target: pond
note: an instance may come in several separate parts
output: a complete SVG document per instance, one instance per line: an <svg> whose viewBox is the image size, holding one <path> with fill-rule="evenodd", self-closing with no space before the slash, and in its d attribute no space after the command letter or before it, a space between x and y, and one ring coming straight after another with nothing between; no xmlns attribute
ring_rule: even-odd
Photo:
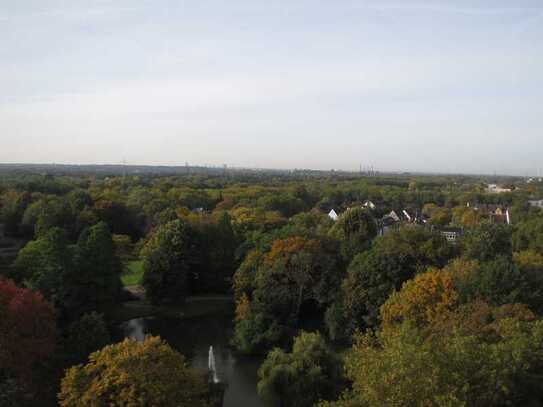
<svg viewBox="0 0 543 407"><path fill-rule="evenodd" d="M207 370L209 346L213 346L215 355L217 372L220 379L226 381L228 385L224 399L224 407L269 407L275 405L272 400L264 400L258 396L256 389L257 377L257 371L262 359L250 357L244 357L236 354L229 344L233 332L232 314L209 315L187 319L158 316L154 317L133 319L121 324L121 332L123 336L141 340L148 334L159 336L187 357L192 367Z"/></svg>

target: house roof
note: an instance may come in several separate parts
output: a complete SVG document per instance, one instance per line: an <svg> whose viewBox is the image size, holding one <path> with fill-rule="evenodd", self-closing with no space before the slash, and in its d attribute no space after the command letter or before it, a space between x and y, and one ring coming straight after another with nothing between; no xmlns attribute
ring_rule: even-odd
<svg viewBox="0 0 543 407"><path fill-rule="evenodd" d="M463 232L463 230L462 228L454 227L441 227L437 229L440 232L451 233L455 233L459 234Z"/></svg>

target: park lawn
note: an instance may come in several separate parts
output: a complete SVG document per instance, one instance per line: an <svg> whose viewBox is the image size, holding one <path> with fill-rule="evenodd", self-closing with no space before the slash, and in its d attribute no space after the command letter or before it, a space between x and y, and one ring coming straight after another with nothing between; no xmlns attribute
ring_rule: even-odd
<svg viewBox="0 0 543 407"><path fill-rule="evenodd" d="M136 285L140 285L142 280L143 272L143 261L139 260L129 261L126 265L126 271L121 275L121 279L124 286Z"/></svg>

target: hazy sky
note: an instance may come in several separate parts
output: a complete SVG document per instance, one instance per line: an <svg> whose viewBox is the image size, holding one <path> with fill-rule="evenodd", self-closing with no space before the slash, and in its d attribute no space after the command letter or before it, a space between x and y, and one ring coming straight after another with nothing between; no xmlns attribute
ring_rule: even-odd
<svg viewBox="0 0 543 407"><path fill-rule="evenodd" d="M287 168L352 169L371 164L377 169L458 172L534 173L543 160L543 0L418 1L262 0L182 1L0 0L0 162L119 163L124 159L131 164L205 164Z"/></svg>

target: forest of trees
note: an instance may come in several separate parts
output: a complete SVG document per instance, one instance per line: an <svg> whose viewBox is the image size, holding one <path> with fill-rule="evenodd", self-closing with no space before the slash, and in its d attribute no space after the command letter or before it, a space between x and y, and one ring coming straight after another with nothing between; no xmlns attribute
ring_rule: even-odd
<svg viewBox="0 0 543 407"><path fill-rule="evenodd" d="M529 202L543 198L543 182L510 178L502 181L513 187L512 193L488 194L484 177L444 176L255 173L99 175L92 173L45 174L5 171L0 176L0 406L60 405L65 406L209 406L206 376L190 367L185 357L160 338L148 337L143 342L115 341L111 332L116 308L132 297L121 281L128 259L138 258L143 264L142 286L148 301L160 307L176 306L196 295L230 295L235 301L233 348L241 354L263 357L258 374L258 393L275 395L281 406L540 406L543 402L543 210ZM390 212L418 214L411 220L401 219L385 230L383 220ZM509 221L500 223L488 207L507 209ZM441 232L446 227L460 231L458 240L450 241ZM340 215L335 221L327 215L333 208Z"/></svg>

